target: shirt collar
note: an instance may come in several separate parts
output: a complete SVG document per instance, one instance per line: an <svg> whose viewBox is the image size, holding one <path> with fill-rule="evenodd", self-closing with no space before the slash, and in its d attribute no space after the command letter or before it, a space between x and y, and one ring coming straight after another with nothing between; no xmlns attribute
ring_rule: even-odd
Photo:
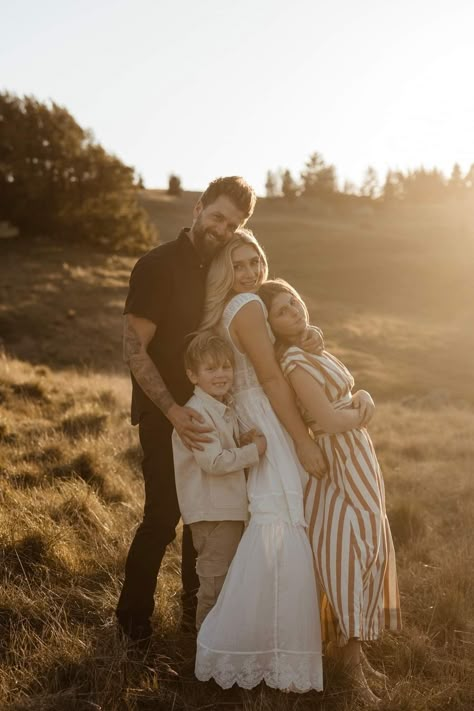
<svg viewBox="0 0 474 711"><path fill-rule="evenodd" d="M212 396L203 391L200 387L196 385L194 389L194 394L207 405L210 409L215 411L219 416L224 416L229 409L233 403L233 399L231 395L226 395L225 402L221 402Z"/></svg>
<svg viewBox="0 0 474 711"><path fill-rule="evenodd" d="M208 265L203 260L195 248L189 236L190 228L183 228L177 238L181 248L188 259L201 269L207 270Z"/></svg>

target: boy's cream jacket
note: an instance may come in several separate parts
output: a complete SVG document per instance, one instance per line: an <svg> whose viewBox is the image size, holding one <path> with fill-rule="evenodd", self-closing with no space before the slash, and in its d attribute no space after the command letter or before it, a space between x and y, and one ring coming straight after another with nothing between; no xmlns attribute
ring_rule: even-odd
<svg viewBox="0 0 474 711"><path fill-rule="evenodd" d="M202 521L248 520L248 505L246 483L244 468L257 464L259 457L256 444L252 443L242 447L238 446L239 431L236 415L232 407L220 402L196 386L194 392L187 405L201 414L205 424L213 430L205 435L211 438L210 442L202 444L203 450L187 450L177 433L173 429L172 440L176 485L180 509L183 520L186 524Z"/></svg>

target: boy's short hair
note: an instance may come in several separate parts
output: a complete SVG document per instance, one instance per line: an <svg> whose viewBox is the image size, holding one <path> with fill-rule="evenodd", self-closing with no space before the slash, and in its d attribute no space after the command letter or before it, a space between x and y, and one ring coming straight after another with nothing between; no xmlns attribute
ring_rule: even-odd
<svg viewBox="0 0 474 711"><path fill-rule="evenodd" d="M186 351L184 361L186 370L196 373L199 365L203 363L206 359L210 359L213 364L219 365L228 360L234 366L234 355L231 346L222 338L212 331L203 331L194 337L189 344Z"/></svg>
<svg viewBox="0 0 474 711"><path fill-rule="evenodd" d="M216 201L222 195L230 199L234 204L245 216L246 221L252 215L256 201L256 195L254 190L241 176L230 176L218 178L210 183L200 197L200 201L204 208Z"/></svg>

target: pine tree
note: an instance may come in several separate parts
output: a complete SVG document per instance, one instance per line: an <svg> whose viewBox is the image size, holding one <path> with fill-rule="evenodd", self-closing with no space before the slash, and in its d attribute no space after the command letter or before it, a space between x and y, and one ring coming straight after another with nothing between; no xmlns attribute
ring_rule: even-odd
<svg viewBox="0 0 474 711"><path fill-rule="evenodd" d="M176 174L172 174L169 176L168 187L168 195L175 196L179 197L182 193L182 189L181 180Z"/></svg>
<svg viewBox="0 0 474 711"><path fill-rule="evenodd" d="M467 190L474 194L474 162L470 167L465 176L464 177L464 184Z"/></svg>
<svg viewBox="0 0 474 711"><path fill-rule="evenodd" d="M452 197L459 198L463 196L465 189L465 183L459 163L455 163L452 169L451 175L448 184L448 188L449 192Z"/></svg>
<svg viewBox="0 0 474 711"><path fill-rule="evenodd" d="M337 189L337 180L335 167L331 165L326 164L321 154L314 152L308 159L305 164L305 170L302 171L301 176L303 187L303 194L307 197L313 197L326 198L335 193Z"/></svg>
<svg viewBox="0 0 474 711"><path fill-rule="evenodd" d="M137 200L138 190L134 169L107 152L94 141L92 133L81 128L68 111L54 103L43 103L32 97L20 97L7 93L0 93L0 220L5 220L18 228L22 237L41 235L72 240L82 240L115 247L140 248L151 243L154 233L147 216Z"/></svg>
<svg viewBox="0 0 474 711"><path fill-rule="evenodd" d="M290 171L287 169L282 172L282 190L283 196L287 199L291 201L297 197L298 191L298 186L292 176Z"/></svg>
<svg viewBox="0 0 474 711"><path fill-rule="evenodd" d="M276 175L272 171L268 170L267 172L265 185L266 191L266 196L269 198L275 198L278 194L278 180Z"/></svg>
<svg viewBox="0 0 474 711"><path fill-rule="evenodd" d="M368 166L364 175L363 181L361 186L360 195L373 199L379 195L380 191L380 187L377 172L372 166Z"/></svg>

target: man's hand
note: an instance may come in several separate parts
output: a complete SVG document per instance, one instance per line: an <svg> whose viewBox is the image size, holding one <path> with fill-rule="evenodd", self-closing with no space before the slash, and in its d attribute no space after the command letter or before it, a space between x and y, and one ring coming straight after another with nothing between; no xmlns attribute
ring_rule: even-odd
<svg viewBox="0 0 474 711"><path fill-rule="evenodd" d="M203 450L201 443L211 442L211 439L204 434L213 431L209 427L202 424L204 420L200 414L192 408L184 406L180 406L175 403L168 409L166 415L186 447L191 450L194 449Z"/></svg>
<svg viewBox="0 0 474 711"><path fill-rule="evenodd" d="M326 474L327 468L321 450L313 440L308 436L307 440L300 442L295 445L297 455L301 464L308 474L317 478L320 479Z"/></svg>
<svg viewBox="0 0 474 711"><path fill-rule="evenodd" d="M300 343L300 347L304 350L315 355L320 355L324 349L324 342L322 330L314 326L310 326L302 338Z"/></svg>
<svg viewBox="0 0 474 711"><path fill-rule="evenodd" d="M353 395L352 400L353 407L359 410L361 418L361 426L366 427L374 416L375 408L375 404L370 394L364 390L359 390Z"/></svg>

